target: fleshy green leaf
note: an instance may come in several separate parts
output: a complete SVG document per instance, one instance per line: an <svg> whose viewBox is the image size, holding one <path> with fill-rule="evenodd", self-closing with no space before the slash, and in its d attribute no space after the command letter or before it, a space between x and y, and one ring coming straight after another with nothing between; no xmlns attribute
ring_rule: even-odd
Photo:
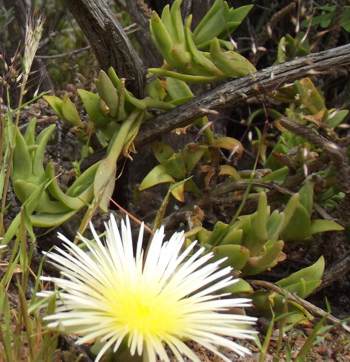
<svg viewBox="0 0 350 362"><path fill-rule="evenodd" d="M149 172L143 180L139 187L140 192L141 191L147 189L159 184L166 183L171 183L175 182L175 179L167 173L167 171L163 165L157 165Z"/></svg>
<svg viewBox="0 0 350 362"><path fill-rule="evenodd" d="M315 219L317 220L312 220L311 227L311 235L315 234L330 231L341 231L345 228L341 225L332 220L320 219Z"/></svg>
<svg viewBox="0 0 350 362"><path fill-rule="evenodd" d="M249 250L243 246L239 245L230 244L228 245L221 245L214 247L213 251L217 259L226 258L228 259L221 265L229 266L233 267L235 271L236 270L240 270L244 267L248 260L250 255Z"/></svg>

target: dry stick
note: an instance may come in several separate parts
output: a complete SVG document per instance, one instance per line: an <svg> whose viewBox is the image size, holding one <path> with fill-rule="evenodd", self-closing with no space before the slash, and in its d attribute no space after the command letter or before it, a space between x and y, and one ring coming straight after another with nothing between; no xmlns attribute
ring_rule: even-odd
<svg viewBox="0 0 350 362"><path fill-rule="evenodd" d="M174 129L190 125L194 120L211 113L215 109L235 106L240 103L245 102L260 95L262 91L270 92L281 87L285 84L309 75L314 75L320 72L330 72L334 66L338 69L343 66L350 65L350 45L345 45L340 47L299 58L292 61L266 68L251 75L230 81L218 86L212 90L197 97L185 104L177 107L169 112L160 115L142 125L140 132L135 140L135 145L140 148L157 139L162 135L168 133ZM85 160L82 169L85 169L103 157L105 150L101 150Z"/></svg>
<svg viewBox="0 0 350 362"><path fill-rule="evenodd" d="M345 331L350 332L350 327L344 323L339 319L327 312L311 303L292 293L291 293L285 289L281 288L274 284L266 281L260 280L253 280L249 282L255 287L260 287L266 289L271 290L285 297L290 300L295 302L299 304L311 313L320 317L324 318L329 321L343 328Z"/></svg>
<svg viewBox="0 0 350 362"><path fill-rule="evenodd" d="M140 147L158 138L163 134L167 133L174 129L186 126L192 123L195 119L208 114L212 110L227 107L231 107L239 103L246 102L260 94L264 91L270 92L280 87L284 84L309 75L315 75L321 72L329 72L334 67L338 68L343 66L350 65L350 45L345 45L337 48L308 55L283 64L271 66L248 76L233 80L218 86L212 90L195 98L187 103L178 107L171 111L160 115L144 124L138 136L135 141L136 146Z"/></svg>
<svg viewBox="0 0 350 362"><path fill-rule="evenodd" d="M127 6L127 10L132 18L139 26L139 31L135 33L136 38L141 46L141 51L144 56L143 58L146 65L150 67L159 66L162 64L162 59L159 52L153 42L151 36L149 29L149 19L151 15L152 11L143 0L134 0L128 2Z"/></svg>
<svg viewBox="0 0 350 362"><path fill-rule="evenodd" d="M144 88L144 77L145 73L142 61L133 47L121 25L115 18L104 0L97 1L93 0L66 0L66 4L81 28L89 42L101 67L105 69L113 66L121 77L126 78L130 90L136 95L142 97Z"/></svg>

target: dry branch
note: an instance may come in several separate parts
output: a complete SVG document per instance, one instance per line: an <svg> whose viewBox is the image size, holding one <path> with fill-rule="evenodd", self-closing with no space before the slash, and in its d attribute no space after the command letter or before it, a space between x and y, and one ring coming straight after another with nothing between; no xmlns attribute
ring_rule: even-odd
<svg viewBox="0 0 350 362"><path fill-rule="evenodd" d="M127 3L127 9L129 13L132 18L137 24L139 28L135 35L138 41L141 46L141 50L144 57L143 58L146 65L150 67L160 66L162 64L162 60L161 56L159 52L152 41L151 36L149 29L149 19L151 14L151 10L143 0L134 0Z"/></svg>
<svg viewBox="0 0 350 362"><path fill-rule="evenodd" d="M347 324L335 317L329 313L318 307L295 294L288 291L287 290L267 281L259 280L253 280L249 282L255 287L267 289L267 290L271 290L283 296L288 300L295 302L303 307L312 314L324 318L330 322L343 328L345 331L350 332L350 328Z"/></svg>
<svg viewBox="0 0 350 362"><path fill-rule="evenodd" d="M162 135L174 129L188 125L197 118L208 114L210 110L234 106L259 95L263 92L269 92L280 87L284 84L309 75L314 75L323 72L328 72L336 67L336 70L343 66L350 65L350 44L325 51L308 55L286 63L269 67L249 76L230 81L221 85L206 93L195 98L191 101L155 118L144 125L136 140L136 145L141 146L156 139Z"/></svg>
<svg viewBox="0 0 350 362"><path fill-rule="evenodd" d="M132 92L139 96L143 96L144 84L144 69L142 61L132 46L120 23L115 18L104 0L97 1L93 0L66 0L66 4L81 28L92 47L99 63L102 68L106 69L111 66L114 67L119 75L127 80L127 85Z"/></svg>

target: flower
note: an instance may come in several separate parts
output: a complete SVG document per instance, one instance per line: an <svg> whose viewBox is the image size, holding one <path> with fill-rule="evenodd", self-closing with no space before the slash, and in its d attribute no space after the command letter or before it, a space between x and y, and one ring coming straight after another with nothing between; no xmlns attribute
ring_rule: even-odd
<svg viewBox="0 0 350 362"><path fill-rule="evenodd" d="M162 361L169 361L166 348L171 351L178 361L183 361L182 355L193 361L200 361L199 357L183 342L191 340L203 346L226 361L231 361L219 351L218 347L224 347L241 355L249 354L249 350L231 339L253 339L254 332L250 325L255 324L255 318L230 312L230 308L251 306L250 300L243 298L229 298L227 293L216 294L218 291L234 283L230 267L219 267L223 260L211 261L213 253L205 254L203 247L196 250L194 242L182 251L185 239L183 232L173 234L169 241L163 242L165 229L161 228L155 232L146 255L142 247L144 227L141 226L135 251L133 245L129 219L121 223L121 234L112 215L106 229L105 246L91 224L91 230L95 241L91 241L79 235L85 250L71 242L64 235L58 234L67 250L55 246L55 251L47 253L47 257L61 272L61 278L42 277L42 280L54 282L59 291L58 305L55 314L44 317L52 328L60 327L79 336L77 343L81 344L97 339L103 346L97 356L97 362L110 347L116 352L123 340L126 339L131 355L143 355L146 361L155 362L158 356ZM52 295L53 291L44 291L38 294L44 297Z"/></svg>

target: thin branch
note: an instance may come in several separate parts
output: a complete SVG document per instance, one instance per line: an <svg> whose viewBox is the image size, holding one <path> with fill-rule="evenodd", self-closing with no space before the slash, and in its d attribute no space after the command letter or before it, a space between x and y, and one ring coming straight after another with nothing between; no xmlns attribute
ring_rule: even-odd
<svg viewBox="0 0 350 362"><path fill-rule="evenodd" d="M54 59L71 57L79 54L89 50L92 48L89 45L78 49L75 49L71 51L64 52L59 54L49 55L37 55L36 58L41 59Z"/></svg>
<svg viewBox="0 0 350 362"><path fill-rule="evenodd" d="M281 288L274 284L266 281L260 280L253 280L249 282L255 287L260 287L266 289L271 290L285 297L290 300L295 302L299 304L312 314L324 318L330 322L339 326L343 328L345 331L350 332L350 327L340 320L329 313L309 302L305 300L293 293L291 293L285 289Z"/></svg>
<svg viewBox="0 0 350 362"><path fill-rule="evenodd" d="M160 115L144 124L136 140L136 145L140 146L144 145L177 128L187 126L200 117L208 114L213 109L217 109L227 107L231 107L249 100L259 95L263 92L270 92L280 87L284 84L306 76L315 75L321 72L328 72L336 67L340 67L350 65L350 45L345 45L337 48L308 55L283 64L273 66L262 70L248 76L233 80L218 86L212 90L195 98L189 102L176 108L169 112Z"/></svg>

